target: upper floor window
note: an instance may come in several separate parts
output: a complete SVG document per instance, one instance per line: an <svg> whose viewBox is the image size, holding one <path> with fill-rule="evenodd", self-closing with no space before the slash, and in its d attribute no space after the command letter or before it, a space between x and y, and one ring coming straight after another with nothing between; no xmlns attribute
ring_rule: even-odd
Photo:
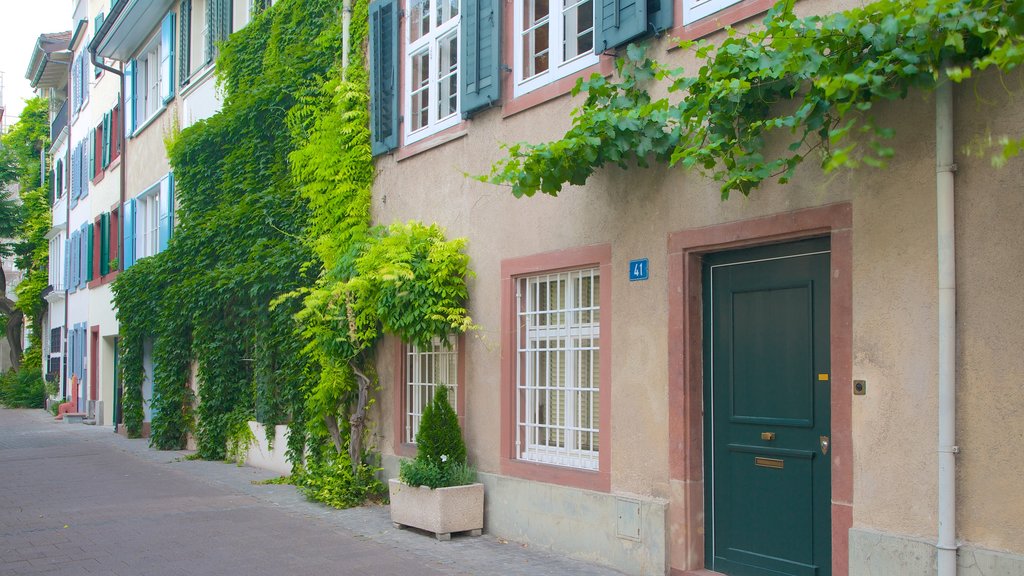
<svg viewBox="0 0 1024 576"><path fill-rule="evenodd" d="M683 0L683 24L686 25L711 15L739 2L741 0Z"/></svg>
<svg viewBox="0 0 1024 576"><path fill-rule="evenodd" d="M459 122L459 38L460 0L411 0L407 23L407 37L405 61L406 111L406 142L412 142Z"/></svg>
<svg viewBox="0 0 1024 576"><path fill-rule="evenodd" d="M126 129L128 134L132 134L160 110L175 95L174 78L174 47L175 13L167 13L164 18L159 32L128 66L125 75L127 116Z"/></svg>
<svg viewBox="0 0 1024 576"><path fill-rule="evenodd" d="M174 185L173 172L169 174L138 196L126 202L123 214L124 242L122 253L124 270L130 267L136 260L157 254L167 248L174 224Z"/></svg>
<svg viewBox="0 0 1024 576"><path fill-rule="evenodd" d="M599 56L595 53L594 0L515 0L514 7L515 36L514 42L515 80L515 96L520 95L597 63Z"/></svg>

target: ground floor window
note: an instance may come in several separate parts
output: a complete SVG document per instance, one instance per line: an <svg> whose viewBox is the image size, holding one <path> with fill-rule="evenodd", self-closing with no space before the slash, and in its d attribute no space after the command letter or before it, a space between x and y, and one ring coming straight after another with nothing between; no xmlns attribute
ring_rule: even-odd
<svg viewBox="0 0 1024 576"><path fill-rule="evenodd" d="M517 342L515 374L516 389L516 454L520 459L555 465L594 470L599 468L600 314L600 275L597 267L523 277L515 279Z"/></svg>
<svg viewBox="0 0 1024 576"><path fill-rule="evenodd" d="M431 401L437 387L443 385L449 388L449 401L458 413L458 360L457 337L451 336L446 339L436 338L427 346L407 345L405 349L404 376L404 423L403 442L414 445L425 406Z"/></svg>

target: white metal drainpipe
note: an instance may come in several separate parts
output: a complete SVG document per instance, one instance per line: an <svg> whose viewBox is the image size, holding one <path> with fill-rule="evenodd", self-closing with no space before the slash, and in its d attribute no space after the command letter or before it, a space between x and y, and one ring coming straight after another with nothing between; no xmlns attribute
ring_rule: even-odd
<svg viewBox="0 0 1024 576"><path fill-rule="evenodd" d="M938 426L938 517L937 576L955 576L957 571L956 512L956 455L958 448L955 443L956 419L956 303L954 189L953 110L952 82L946 77L944 64L936 92L937 233L939 306L939 346L938 387L939 403Z"/></svg>

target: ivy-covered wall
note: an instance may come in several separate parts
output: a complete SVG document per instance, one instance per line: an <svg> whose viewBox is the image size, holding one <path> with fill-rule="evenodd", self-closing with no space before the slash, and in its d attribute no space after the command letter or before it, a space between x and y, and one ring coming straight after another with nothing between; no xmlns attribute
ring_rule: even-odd
<svg viewBox="0 0 1024 576"><path fill-rule="evenodd" d="M448 241L439 227L415 223L370 227L370 190L375 173L370 148L367 74L364 61L368 18L366 0L353 1L348 66L342 67L341 3L325 0L283 0L260 14L222 45L215 71L225 99L222 111L169 137L168 152L175 175L178 223L165 252L140 260L119 276L113 288L121 327L126 426L131 436L142 432L143 342L153 340L154 386L151 444L161 449L181 448L194 432L200 458L222 459L247 439L249 420L259 420L272 432L275 424L290 424L289 451L297 482L315 497L341 506L353 503L374 483L362 442L376 381L372 354L384 331L413 342L470 327L464 306L468 261L462 240ZM195 396L189 383L193 361L199 369ZM339 496L339 485L360 487Z"/></svg>

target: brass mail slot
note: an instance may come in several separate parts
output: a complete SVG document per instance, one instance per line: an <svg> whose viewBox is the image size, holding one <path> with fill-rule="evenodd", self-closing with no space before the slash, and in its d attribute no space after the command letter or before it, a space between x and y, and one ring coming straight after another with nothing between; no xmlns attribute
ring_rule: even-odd
<svg viewBox="0 0 1024 576"><path fill-rule="evenodd" d="M782 469L784 466L784 462L782 459L759 457L755 457L754 462L756 466L772 468L777 469Z"/></svg>

